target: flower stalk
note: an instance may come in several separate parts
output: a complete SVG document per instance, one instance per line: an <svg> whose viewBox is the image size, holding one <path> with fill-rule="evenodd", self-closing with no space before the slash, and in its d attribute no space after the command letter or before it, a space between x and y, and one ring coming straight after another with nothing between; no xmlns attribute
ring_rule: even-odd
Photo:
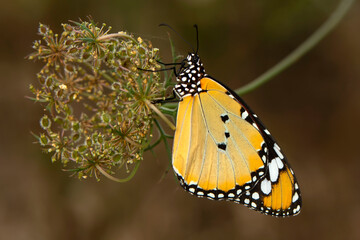
<svg viewBox="0 0 360 240"><path fill-rule="evenodd" d="M143 159L143 153L150 146L155 113L165 120L164 115L150 102L156 99L163 98L165 93L160 80L160 74L155 71L142 71L138 68L154 70L161 68L157 63L159 51L150 42L134 36L125 32L110 33L111 28L102 23L100 27L92 21L81 21L63 25L63 32L57 35L47 26L40 23L39 34L42 39L34 42L34 53L30 54L27 58L41 61L45 64L37 75L38 81L37 86L31 85L30 90L34 96L29 98L41 104L44 108L44 114L40 121L42 132L34 135L44 151L50 154L53 162L58 161L62 162L64 169L72 172L82 179L94 176L98 181L101 175L118 182L127 181L133 177ZM114 177L114 174L126 176L123 178ZM166 124L172 124L168 119Z"/></svg>

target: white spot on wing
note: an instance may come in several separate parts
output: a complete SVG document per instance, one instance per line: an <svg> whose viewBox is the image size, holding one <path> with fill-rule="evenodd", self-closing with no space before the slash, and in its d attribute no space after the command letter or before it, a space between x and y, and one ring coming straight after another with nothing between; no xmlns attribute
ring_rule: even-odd
<svg viewBox="0 0 360 240"><path fill-rule="evenodd" d="M280 152L280 148L278 148L277 144L274 144L274 149L278 156L282 159L284 158L283 154Z"/></svg>
<svg viewBox="0 0 360 240"><path fill-rule="evenodd" d="M245 111L243 112L241 117L243 118L241 119L244 119L248 117L248 113L249 112Z"/></svg>
<svg viewBox="0 0 360 240"><path fill-rule="evenodd" d="M271 182L267 179L263 179L265 180L262 180L260 187L262 192L267 195L271 192Z"/></svg>
<svg viewBox="0 0 360 240"><path fill-rule="evenodd" d="M259 194L256 192L255 191L252 195L252 197L254 200L258 200L259 198Z"/></svg>
<svg viewBox="0 0 360 240"><path fill-rule="evenodd" d="M274 159L270 162L269 167L270 180L273 182L276 182L278 178L279 174L279 169L278 167L275 159Z"/></svg>
<svg viewBox="0 0 360 240"><path fill-rule="evenodd" d="M279 169L282 169L284 166L283 162L281 161L279 157L275 158Z"/></svg>
<svg viewBox="0 0 360 240"><path fill-rule="evenodd" d="M297 192L296 191L292 199L292 201L293 203L297 201L299 198L299 196Z"/></svg>
<svg viewBox="0 0 360 240"><path fill-rule="evenodd" d="M211 198L215 198L215 195L214 194L210 192L210 193L207 194L207 196Z"/></svg>

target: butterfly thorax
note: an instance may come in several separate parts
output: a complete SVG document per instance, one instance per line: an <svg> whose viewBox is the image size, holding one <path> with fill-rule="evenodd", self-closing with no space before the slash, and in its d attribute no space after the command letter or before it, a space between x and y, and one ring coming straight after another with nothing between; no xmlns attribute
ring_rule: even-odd
<svg viewBox="0 0 360 240"><path fill-rule="evenodd" d="M202 91L200 81L205 75L205 70L201 61L198 55L194 53L189 53L186 59L184 59L179 71L177 78L178 83L175 85L174 89L180 98L182 98L190 95L193 96L197 94Z"/></svg>

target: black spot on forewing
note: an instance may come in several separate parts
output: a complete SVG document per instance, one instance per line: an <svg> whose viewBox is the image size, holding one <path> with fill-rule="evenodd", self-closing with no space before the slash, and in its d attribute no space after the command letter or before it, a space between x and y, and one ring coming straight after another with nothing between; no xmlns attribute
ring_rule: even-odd
<svg viewBox="0 0 360 240"><path fill-rule="evenodd" d="M220 116L222 121L225 123L229 120L229 116L226 114Z"/></svg>
<svg viewBox="0 0 360 240"><path fill-rule="evenodd" d="M226 146L228 146L224 143L219 143L218 146L218 148L224 150L225 151L226 150Z"/></svg>

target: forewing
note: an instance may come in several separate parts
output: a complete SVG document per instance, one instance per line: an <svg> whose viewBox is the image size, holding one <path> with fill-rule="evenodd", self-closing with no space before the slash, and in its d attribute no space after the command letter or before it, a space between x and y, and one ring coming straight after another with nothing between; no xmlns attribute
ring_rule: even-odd
<svg viewBox="0 0 360 240"><path fill-rule="evenodd" d="M227 199L232 200L244 192L253 188L258 181L265 174L266 164L266 146L263 137L257 128L240 116L242 105L234 98L229 95L227 89L218 83L209 78L202 78L201 85L204 91L194 96L185 96L179 104L174 142L173 159L173 167L183 187L188 191L198 196L202 196L214 199Z"/></svg>

